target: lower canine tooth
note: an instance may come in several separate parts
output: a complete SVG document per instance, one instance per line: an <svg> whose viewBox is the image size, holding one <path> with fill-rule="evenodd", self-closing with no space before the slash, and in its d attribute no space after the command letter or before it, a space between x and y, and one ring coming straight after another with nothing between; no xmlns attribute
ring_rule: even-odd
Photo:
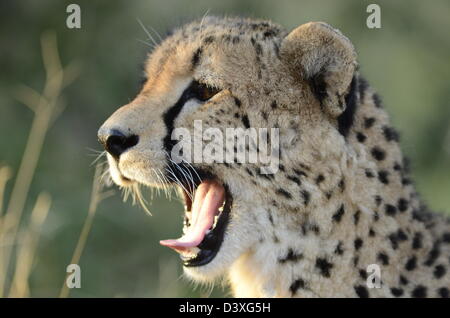
<svg viewBox="0 0 450 318"><path fill-rule="evenodd" d="M190 255L194 256L200 252L200 249L197 247L192 247L190 248L182 254Z"/></svg>

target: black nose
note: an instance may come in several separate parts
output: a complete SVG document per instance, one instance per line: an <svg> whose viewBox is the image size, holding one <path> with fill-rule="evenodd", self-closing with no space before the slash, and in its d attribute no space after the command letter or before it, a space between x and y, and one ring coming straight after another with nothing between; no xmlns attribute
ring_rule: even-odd
<svg viewBox="0 0 450 318"><path fill-rule="evenodd" d="M118 159L123 152L130 148L134 146L138 143L139 139L138 135L131 135L127 136L118 130L114 129L109 132L109 134L102 136L99 135L99 140L102 144L107 152L111 154L114 158Z"/></svg>

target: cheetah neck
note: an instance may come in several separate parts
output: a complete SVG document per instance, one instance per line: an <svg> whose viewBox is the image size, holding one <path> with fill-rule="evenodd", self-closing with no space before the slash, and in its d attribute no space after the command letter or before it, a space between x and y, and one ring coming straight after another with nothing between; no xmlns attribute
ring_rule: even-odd
<svg viewBox="0 0 450 318"><path fill-rule="evenodd" d="M404 159L398 144L398 134L391 126L388 115L381 105L379 97L367 84L363 78L358 77L354 98L355 106L353 119L345 137L345 145L340 152L314 163L287 163L281 168L289 180L299 180L300 191L293 189L301 194L298 207L268 202L267 212L259 214L259 221L267 229L256 246L238 259L230 270L230 280L234 296L247 297L377 297L409 296L423 293L437 264L448 262L449 248L442 236L450 227L447 222L439 222L439 216L426 212L408 175L408 164ZM380 288L369 288L366 281L378 273L366 271L371 263L379 267L381 276ZM450 285L448 275L444 284ZM281 183L286 180L275 180Z"/></svg>

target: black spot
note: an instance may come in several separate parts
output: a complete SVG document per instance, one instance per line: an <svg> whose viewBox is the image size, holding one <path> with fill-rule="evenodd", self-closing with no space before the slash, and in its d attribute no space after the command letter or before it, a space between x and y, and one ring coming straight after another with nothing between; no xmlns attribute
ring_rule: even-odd
<svg viewBox="0 0 450 318"><path fill-rule="evenodd" d="M194 68L198 65L201 58L202 52L202 48L199 48L194 52L191 63L192 61L193 68Z"/></svg>
<svg viewBox="0 0 450 318"><path fill-rule="evenodd" d="M375 222L379 220L379 218L380 218L378 213L376 210L373 215L373 219Z"/></svg>
<svg viewBox="0 0 450 318"><path fill-rule="evenodd" d="M241 102L237 97L233 96L234 101L237 107L240 107L241 106Z"/></svg>
<svg viewBox="0 0 450 318"><path fill-rule="evenodd" d="M414 235L412 245L413 250L414 249L418 249L422 248L422 233L418 232Z"/></svg>
<svg viewBox="0 0 450 318"><path fill-rule="evenodd" d="M395 216L396 212L397 212L397 208L394 206L390 204L386 204L385 207L385 211L388 216Z"/></svg>
<svg viewBox="0 0 450 318"><path fill-rule="evenodd" d="M271 224L274 225L274 222L273 217L270 211L266 212L268 213L268 218Z"/></svg>
<svg viewBox="0 0 450 318"><path fill-rule="evenodd" d="M314 224L310 224L309 227L316 235L320 234L320 229L318 225Z"/></svg>
<svg viewBox="0 0 450 318"><path fill-rule="evenodd" d="M305 205L308 205L310 201L310 193L308 191L304 190L302 190L301 193Z"/></svg>
<svg viewBox="0 0 450 318"><path fill-rule="evenodd" d="M443 288L438 289L438 293L440 297L445 298L449 298L449 289L445 287L441 287Z"/></svg>
<svg viewBox="0 0 450 318"><path fill-rule="evenodd" d="M409 203L406 199L402 198L401 197L398 201L398 208L400 212L403 212L407 210L409 205Z"/></svg>
<svg viewBox="0 0 450 318"><path fill-rule="evenodd" d="M343 247L342 249L343 244L342 241L339 241L339 242L336 247L334 253L338 255L342 255L344 252Z"/></svg>
<svg viewBox="0 0 450 318"><path fill-rule="evenodd" d="M360 277L365 280L366 278L367 280L367 274L366 270L362 269L360 269L359 272Z"/></svg>
<svg viewBox="0 0 450 318"><path fill-rule="evenodd" d="M264 120L267 121L268 120L268 116L267 112L263 111L261 113Z"/></svg>
<svg viewBox="0 0 450 318"><path fill-rule="evenodd" d="M412 291L412 297L417 298L425 298L427 294L427 290L425 286L419 285Z"/></svg>
<svg viewBox="0 0 450 318"><path fill-rule="evenodd" d="M354 224L355 225L357 225L359 222L360 216L360 212L361 214L360 210L357 210L353 216Z"/></svg>
<svg viewBox="0 0 450 318"><path fill-rule="evenodd" d="M360 100L363 100L365 96L366 89L368 88L368 82L361 76L359 76L358 81L358 89L360 97Z"/></svg>
<svg viewBox="0 0 450 318"><path fill-rule="evenodd" d="M242 121L246 129L247 127L247 129L251 127L250 126L249 120L247 115L243 115L242 117Z"/></svg>
<svg viewBox="0 0 450 318"><path fill-rule="evenodd" d="M389 235L388 237L391 242L392 247L394 250L398 248L398 244L403 241L407 240L408 237L407 236L400 228L398 231Z"/></svg>
<svg viewBox="0 0 450 318"><path fill-rule="evenodd" d="M411 256L413 257L409 258L405 265L405 269L409 271L413 271L417 266L417 260L416 256Z"/></svg>
<svg viewBox="0 0 450 318"><path fill-rule="evenodd" d="M297 169L294 168L293 171L294 173L300 176L308 177L306 176L308 176L304 171Z"/></svg>
<svg viewBox="0 0 450 318"><path fill-rule="evenodd" d="M358 132L357 132L356 136L358 141L362 143L367 139L366 135L362 134L364 133Z"/></svg>
<svg viewBox="0 0 450 318"><path fill-rule="evenodd" d="M356 111L357 105L357 80L356 76L354 76L350 85L350 89L345 97L345 102L346 106L344 111L340 115L338 118L338 129L341 134L345 137L347 136L349 131L353 124L354 120L354 115Z"/></svg>
<svg viewBox="0 0 450 318"><path fill-rule="evenodd" d="M409 185L411 184L411 180L409 178L405 177L406 178L402 178L401 183L402 181L402 185Z"/></svg>
<svg viewBox="0 0 450 318"><path fill-rule="evenodd" d="M345 180L343 179L341 179L338 185L342 193L345 189Z"/></svg>
<svg viewBox="0 0 450 318"><path fill-rule="evenodd" d="M298 289L303 288L301 289L305 288L305 281L302 279L297 279L290 285L289 289L292 295L295 295L298 290Z"/></svg>
<svg viewBox="0 0 450 318"><path fill-rule="evenodd" d="M397 234L399 241L405 241L409 238L408 237L401 229L399 230L398 230Z"/></svg>
<svg viewBox="0 0 450 318"><path fill-rule="evenodd" d="M354 289L356 293L359 298L369 298L369 294L367 288L361 285L357 285L359 286L354 286Z"/></svg>
<svg viewBox="0 0 450 318"><path fill-rule="evenodd" d="M370 237L374 237L376 233L374 231L371 227L369 230L369 235Z"/></svg>
<svg viewBox="0 0 450 318"><path fill-rule="evenodd" d="M435 277L436 278L438 279L442 277L446 274L446 269L443 265L439 264L441 265L437 265L434 269L434 271L433 273Z"/></svg>
<svg viewBox="0 0 450 318"><path fill-rule="evenodd" d="M374 176L374 175L372 171L368 169L366 169L365 172L366 177L371 178L375 177Z"/></svg>
<svg viewBox="0 0 450 318"><path fill-rule="evenodd" d="M450 232L445 232L447 233L444 233L442 237L442 241L445 243L450 243Z"/></svg>
<svg viewBox="0 0 450 318"><path fill-rule="evenodd" d="M389 180L388 178L389 174L388 172L384 170L380 170L378 173L378 178L381 183L385 184L389 184Z"/></svg>
<svg viewBox="0 0 450 318"><path fill-rule="evenodd" d="M295 176L288 176L286 177L287 179L292 181L298 185L301 185L301 182L299 178Z"/></svg>
<svg viewBox="0 0 450 318"><path fill-rule="evenodd" d="M248 168L245 168L246 171L250 176L254 176L253 172Z"/></svg>
<svg viewBox="0 0 450 318"><path fill-rule="evenodd" d="M440 255L439 242L436 242L433 246L432 250L429 252L427 260L424 263L424 265L429 266L433 265L433 264L439 256Z"/></svg>
<svg viewBox="0 0 450 318"><path fill-rule="evenodd" d="M331 270L333 266L333 264L329 262L324 258L317 258L315 266L318 268L323 276L329 278L331 274L330 273Z"/></svg>
<svg viewBox="0 0 450 318"><path fill-rule="evenodd" d="M288 199L291 199L292 197L292 195L288 192L285 190L281 188L280 188L276 190L276 193L279 195L281 195Z"/></svg>
<svg viewBox="0 0 450 318"><path fill-rule="evenodd" d="M274 99L274 101L272 101L271 106L272 109L276 109L277 107L277 103Z"/></svg>
<svg viewBox="0 0 450 318"><path fill-rule="evenodd" d="M391 288L391 292L393 296L398 297L402 296L404 292L403 289L399 288Z"/></svg>
<svg viewBox="0 0 450 318"><path fill-rule="evenodd" d="M375 202L378 208L381 204L382 202L382 200L381 196L377 195L373 198L375 198Z"/></svg>
<svg viewBox="0 0 450 318"><path fill-rule="evenodd" d="M401 285L406 285L410 282L402 275L400 275L400 279L399 280Z"/></svg>
<svg viewBox="0 0 450 318"><path fill-rule="evenodd" d="M390 142L391 141L399 141L399 135L397 131L393 128L392 127L384 126L383 129L383 133L385 137L386 140Z"/></svg>
<svg viewBox="0 0 450 318"><path fill-rule="evenodd" d="M381 100L380 96L376 93L374 93L372 97L373 97L373 99L374 103L377 108L381 108Z"/></svg>
<svg viewBox="0 0 450 318"><path fill-rule="evenodd" d="M356 240L355 238L354 244L355 250L359 250L362 246L363 244L363 240L361 238L357 238Z"/></svg>
<svg viewBox="0 0 450 318"><path fill-rule="evenodd" d="M264 32L263 35L264 38L276 36L278 33L278 31L276 30L268 30Z"/></svg>
<svg viewBox="0 0 450 318"><path fill-rule="evenodd" d="M385 159L386 155L384 151L380 148L376 146L372 148L371 153L374 158L379 161L381 161Z"/></svg>
<svg viewBox="0 0 450 318"><path fill-rule="evenodd" d="M256 55L260 56L258 55L262 55L262 48L261 44L257 43L255 43L254 46L256 54Z"/></svg>
<svg viewBox="0 0 450 318"><path fill-rule="evenodd" d="M384 265L389 265L389 257L386 253L382 252L379 252L377 256L377 259Z"/></svg>
<svg viewBox="0 0 450 318"><path fill-rule="evenodd" d="M205 44L209 44L213 42L214 42L215 38L214 36L210 36L206 37L203 41Z"/></svg>
<svg viewBox="0 0 450 318"><path fill-rule="evenodd" d="M376 120L374 117L369 117L371 118L365 118L364 123L364 127L367 129L372 127Z"/></svg>
<svg viewBox="0 0 450 318"><path fill-rule="evenodd" d="M359 260L359 256L355 256L353 259L353 263L354 267L357 267L358 265Z"/></svg>
<svg viewBox="0 0 450 318"><path fill-rule="evenodd" d="M295 253L292 248L289 248L288 252L287 253L284 257L278 259L278 262L282 264L289 262L297 262L297 261L302 259L303 257L303 255L301 254Z"/></svg>
<svg viewBox="0 0 450 318"><path fill-rule="evenodd" d="M345 211L344 209L344 205L342 204L340 207L335 213L332 217L333 220L339 223L340 222Z"/></svg>
<svg viewBox="0 0 450 318"><path fill-rule="evenodd" d="M316 184L319 184L325 180L325 178L321 173L316 179Z"/></svg>

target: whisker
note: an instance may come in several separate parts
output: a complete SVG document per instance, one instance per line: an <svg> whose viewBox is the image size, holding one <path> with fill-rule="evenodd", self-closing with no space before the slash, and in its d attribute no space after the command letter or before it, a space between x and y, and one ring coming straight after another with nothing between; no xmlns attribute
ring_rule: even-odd
<svg viewBox="0 0 450 318"><path fill-rule="evenodd" d="M136 18L138 22L143 29L146 34L147 34L149 40L150 39L154 45L154 47L158 46L158 44L155 40L151 34L145 26L141 21L139 18Z"/></svg>
<svg viewBox="0 0 450 318"><path fill-rule="evenodd" d="M136 40L144 44L149 46L153 49L156 47L152 44L144 40L139 39L137 38Z"/></svg>
<svg viewBox="0 0 450 318"><path fill-rule="evenodd" d="M93 161L90 166L92 166L96 164L101 158L106 157L106 151L102 151L100 152L95 154L96 158ZM106 159L105 162L101 163L103 166L106 162L107 163Z"/></svg>
<svg viewBox="0 0 450 318"><path fill-rule="evenodd" d="M163 40L159 33L158 33L151 25L150 28L156 35L160 41L161 43Z"/></svg>

